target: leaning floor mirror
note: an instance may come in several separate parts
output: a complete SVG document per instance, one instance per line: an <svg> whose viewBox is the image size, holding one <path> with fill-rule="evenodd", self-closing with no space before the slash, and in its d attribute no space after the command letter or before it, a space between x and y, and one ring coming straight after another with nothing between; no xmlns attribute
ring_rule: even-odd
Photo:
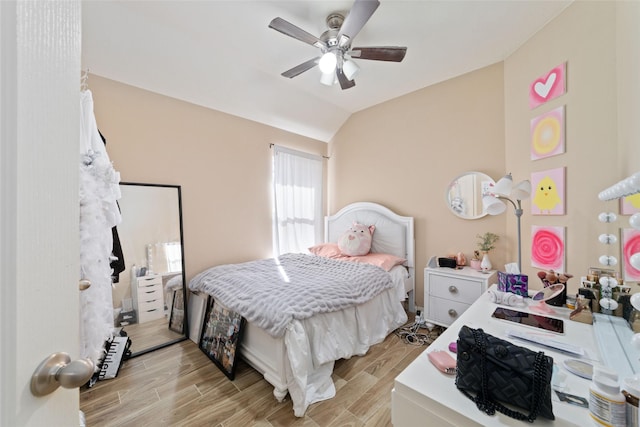
<svg viewBox="0 0 640 427"><path fill-rule="evenodd" d="M131 340L132 357L136 356L182 341L188 336L187 325L185 277L184 270L181 195L181 186L124 182L119 185L122 195L119 204L123 220L117 228L124 261L125 269L113 279L114 325L123 329Z"/></svg>

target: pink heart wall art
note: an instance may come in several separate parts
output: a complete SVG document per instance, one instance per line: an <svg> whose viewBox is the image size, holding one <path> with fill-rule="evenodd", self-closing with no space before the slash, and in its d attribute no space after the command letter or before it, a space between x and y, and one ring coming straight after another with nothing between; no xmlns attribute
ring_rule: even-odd
<svg viewBox="0 0 640 427"><path fill-rule="evenodd" d="M566 75L566 63L562 63L562 64L554 68L545 75L534 80L531 84L529 90L529 100L530 108L532 109L549 101L565 93L566 89L565 79Z"/></svg>

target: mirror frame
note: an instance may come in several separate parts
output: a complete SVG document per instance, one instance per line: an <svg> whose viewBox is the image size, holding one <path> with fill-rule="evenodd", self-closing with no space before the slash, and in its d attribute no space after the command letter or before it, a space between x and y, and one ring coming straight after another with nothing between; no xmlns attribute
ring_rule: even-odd
<svg viewBox="0 0 640 427"><path fill-rule="evenodd" d="M445 191L445 202L449 210L455 215L460 218L470 220L479 219L484 217L489 214L483 208L482 213L474 216L468 215L463 215L455 210L452 205L453 199L452 201L451 194L452 188L458 180L467 176L472 175L476 175L482 178L486 178L486 180L492 182L495 186L495 181L488 175L482 172L474 171L467 171L457 176L450 182ZM476 188L474 189L480 197L480 203L482 203L481 196L481 189L477 186L481 184L476 184Z"/></svg>
<svg viewBox="0 0 640 427"><path fill-rule="evenodd" d="M181 264L183 307L183 326L182 337L170 340L166 342L136 351L131 353L130 358L135 357L187 340L189 336L188 317L187 307L188 307L185 266L184 238L183 221L181 187L180 185L133 182L123 181L118 185L163 188L173 188L177 190L178 208L178 219L180 238L180 242L182 254L181 259ZM172 313L169 313L168 325L168 329ZM135 351L135 342L131 346Z"/></svg>

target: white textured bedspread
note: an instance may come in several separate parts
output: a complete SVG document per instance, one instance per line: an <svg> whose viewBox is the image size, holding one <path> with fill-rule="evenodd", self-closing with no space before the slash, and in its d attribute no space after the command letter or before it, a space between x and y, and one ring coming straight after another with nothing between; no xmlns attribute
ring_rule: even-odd
<svg viewBox="0 0 640 427"><path fill-rule="evenodd" d="M211 295L226 307L239 313L249 321L262 328L275 337L283 336L287 327L293 319L301 320L306 319L316 314L332 312L367 302L385 290L394 286L389 274L381 268L371 265L339 261L313 255L301 254L286 254L276 258L216 266L202 272L194 277L189 283L189 288L193 291L199 291Z"/></svg>

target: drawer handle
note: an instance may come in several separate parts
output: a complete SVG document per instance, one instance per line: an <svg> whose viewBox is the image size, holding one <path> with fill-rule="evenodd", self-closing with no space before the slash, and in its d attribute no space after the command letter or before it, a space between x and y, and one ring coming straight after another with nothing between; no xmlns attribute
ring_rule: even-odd
<svg viewBox="0 0 640 427"><path fill-rule="evenodd" d="M458 292L458 290L456 286L451 285L450 287L449 285L449 292L454 294Z"/></svg>
<svg viewBox="0 0 640 427"><path fill-rule="evenodd" d="M448 312L449 316L452 317L457 317L457 313L456 310L453 309L449 309Z"/></svg>

